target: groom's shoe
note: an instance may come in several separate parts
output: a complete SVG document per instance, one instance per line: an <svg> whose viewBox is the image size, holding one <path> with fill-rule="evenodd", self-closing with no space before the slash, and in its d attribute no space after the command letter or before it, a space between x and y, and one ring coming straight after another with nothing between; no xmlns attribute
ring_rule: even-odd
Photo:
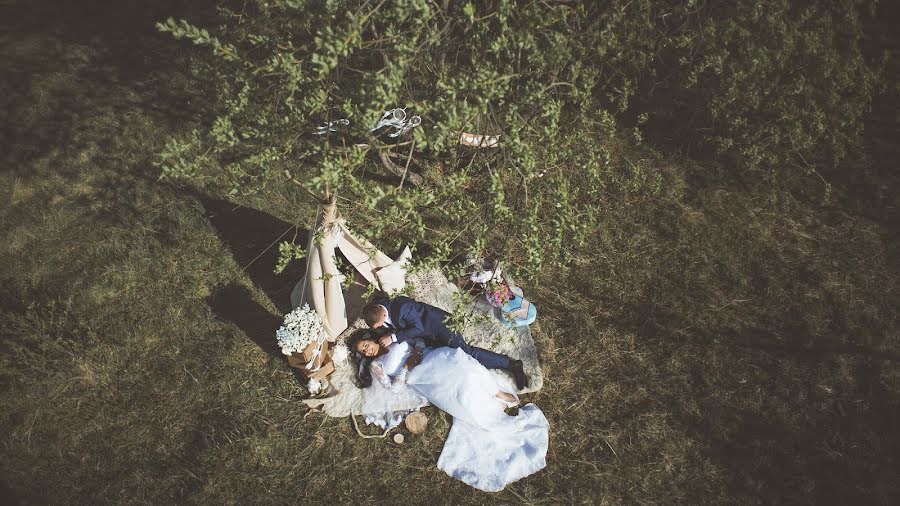
<svg viewBox="0 0 900 506"><path fill-rule="evenodd" d="M522 362L519 360L511 360L510 367L509 369L513 376L517 389L521 390L528 386L528 379L524 372Z"/></svg>

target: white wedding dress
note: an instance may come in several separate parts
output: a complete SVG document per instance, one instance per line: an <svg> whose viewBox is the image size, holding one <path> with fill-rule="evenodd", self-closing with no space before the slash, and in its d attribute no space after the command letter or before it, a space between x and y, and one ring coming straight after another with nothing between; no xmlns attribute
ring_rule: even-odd
<svg viewBox="0 0 900 506"><path fill-rule="evenodd" d="M481 490L492 492L500 491L508 484L536 472L544 467L549 438L549 424L541 411L532 403L520 408L517 416L507 415L503 410L503 403L494 395L499 391L513 391L510 385L502 385L496 376L461 349L444 347L427 350L421 363L408 373L404 383L395 379L404 375L402 366L411 349L406 343L398 343L389 347L389 353L373 361L373 393L382 391L401 396L419 396L453 416L453 424L438 461L438 467L451 476ZM366 402L375 412L376 393L371 399L367 388ZM394 379L393 384L377 381L380 373ZM397 414L393 411L384 418L390 418Z"/></svg>
<svg viewBox="0 0 900 506"><path fill-rule="evenodd" d="M400 424L408 413L416 410L428 404L428 400L415 390L396 380L405 373L403 366L412 349L407 343L397 343L389 347L388 353L374 359L370 366L373 381L371 385L363 390L363 395L361 413L365 418L366 423L376 425L384 429L392 428Z"/></svg>

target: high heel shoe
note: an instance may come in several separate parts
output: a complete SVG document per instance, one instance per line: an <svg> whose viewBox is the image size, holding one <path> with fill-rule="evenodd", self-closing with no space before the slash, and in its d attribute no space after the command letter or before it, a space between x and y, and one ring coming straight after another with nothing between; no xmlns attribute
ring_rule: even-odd
<svg viewBox="0 0 900 506"><path fill-rule="evenodd" d="M520 360L511 360L509 370L513 376L515 383L517 389L521 391L528 386L528 379L524 372L523 365Z"/></svg>

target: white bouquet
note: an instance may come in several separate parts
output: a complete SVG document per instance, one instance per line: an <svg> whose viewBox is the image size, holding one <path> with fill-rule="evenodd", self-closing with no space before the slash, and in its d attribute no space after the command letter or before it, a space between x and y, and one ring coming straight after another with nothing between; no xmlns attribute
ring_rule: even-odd
<svg viewBox="0 0 900 506"><path fill-rule="evenodd" d="M301 352L318 339L323 327L321 319L316 311L309 308L308 303L286 314L283 324L276 332L276 337L283 354L289 356L295 352Z"/></svg>

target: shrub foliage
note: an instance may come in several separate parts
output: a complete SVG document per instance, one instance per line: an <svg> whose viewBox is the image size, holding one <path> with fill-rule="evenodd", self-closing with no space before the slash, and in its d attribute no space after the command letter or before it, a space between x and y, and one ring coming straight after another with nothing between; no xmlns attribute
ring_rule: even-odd
<svg viewBox="0 0 900 506"><path fill-rule="evenodd" d="M292 181L318 198L346 198L345 213L366 224L365 234L392 248L406 242L428 245L427 259L447 261L462 252L487 250L506 257L511 265L536 270L546 261L562 262L597 223L600 197L626 191L653 191L663 179L652 163L633 163L635 147L648 132L653 140L672 138L698 153L728 156L734 170L777 169L839 160L852 143L878 82L878 66L866 61L860 48L861 17L875 8L871 0L727 2L634 0L629 2L594 2L493 0L488 2L287 0L255 0L236 9L219 8L221 24L209 29L169 18L157 28L212 50L196 60L196 72L209 81L217 112L201 127L169 141L159 160L164 176L239 193L253 192L267 184ZM396 106L422 117L422 125L395 139L369 129L385 111ZM462 147L457 142L462 132L500 135L500 148ZM312 134L317 127L340 118L351 122L325 135ZM368 177L381 166L394 173L393 179ZM614 135L627 126L632 136Z"/></svg>

